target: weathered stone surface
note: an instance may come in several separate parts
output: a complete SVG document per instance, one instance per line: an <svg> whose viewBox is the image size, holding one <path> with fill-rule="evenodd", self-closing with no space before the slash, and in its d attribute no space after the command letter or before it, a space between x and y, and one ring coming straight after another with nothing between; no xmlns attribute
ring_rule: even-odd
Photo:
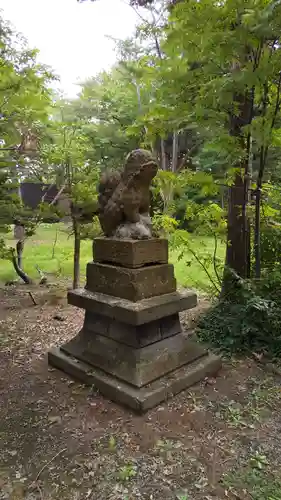
<svg viewBox="0 0 281 500"><path fill-rule="evenodd" d="M200 344L188 340L188 336L181 332L175 336L162 340L141 348L135 348L121 343L104 336L92 333L84 329L73 339L61 348L64 351L82 361L89 363L91 366L103 369L104 371L138 387L146 385L177 368L206 354L206 352Z"/></svg>
<svg viewBox="0 0 281 500"><path fill-rule="evenodd" d="M142 347L177 334L181 332L181 327L178 313L161 319L140 325L130 325L99 314L86 311L85 317L84 328L90 332L105 336L117 341L133 347Z"/></svg>
<svg viewBox="0 0 281 500"><path fill-rule="evenodd" d="M128 300L100 293L96 293L83 289L79 289L68 292L68 302L72 305L101 315L106 316L131 325L140 325L172 315L184 310L192 308L197 305L197 295L192 291L188 290L180 291L146 299L138 302L132 302Z"/></svg>
<svg viewBox="0 0 281 500"><path fill-rule="evenodd" d="M128 328L124 328L125 324L123 323L112 320L108 332L108 337L112 339L133 347L142 347L161 340L160 320L142 325L126 325Z"/></svg>
<svg viewBox="0 0 281 500"><path fill-rule="evenodd" d="M157 162L150 151L138 149L131 152L126 158L125 164L122 172L117 170L104 172L101 177L99 186L98 207L98 213L101 226L105 235L108 237L114 236L123 239L146 239L152 237L152 222L149 214L150 198L150 185L157 172L158 168Z"/></svg>
<svg viewBox="0 0 281 500"><path fill-rule="evenodd" d="M136 269L132 269L100 263L93 262L87 264L87 274L86 289L93 292L98 292L129 300L133 302L141 301L143 299L170 293L176 291L176 281L174 277L174 269L172 264L163 264L150 266Z"/></svg>
<svg viewBox="0 0 281 500"><path fill-rule="evenodd" d="M215 376L221 367L221 359L213 354L209 354L198 359L189 364L185 365L150 384L141 388L137 388L112 376L108 375L101 370L92 367L87 363L82 362L68 355L56 347L48 353L48 360L51 365L60 369L71 376L88 385L96 387L103 394L110 399L116 402L127 406L140 413L152 408L176 394L186 389L208 376Z"/></svg>
<svg viewBox="0 0 281 500"><path fill-rule="evenodd" d="M172 315L161 319L161 338L168 338L180 332L181 330L181 326L178 313L173 315Z"/></svg>
<svg viewBox="0 0 281 500"><path fill-rule="evenodd" d="M146 240L122 240L114 238L99 238L94 238L93 247L93 257L96 262L113 264L129 268L138 268L150 264L164 264L168 263L168 240L161 238L154 238Z"/></svg>

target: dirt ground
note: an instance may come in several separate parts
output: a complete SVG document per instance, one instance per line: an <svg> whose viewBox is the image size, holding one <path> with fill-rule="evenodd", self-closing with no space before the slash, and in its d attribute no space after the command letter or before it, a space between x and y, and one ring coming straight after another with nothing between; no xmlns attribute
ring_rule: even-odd
<svg viewBox="0 0 281 500"><path fill-rule="evenodd" d="M105 399L92 388L76 383L57 370L48 367L45 355L51 346L63 343L77 332L83 322L83 313L63 303L46 302L45 293L33 289L32 295L40 305L34 306L26 288L8 287L0 291L0 435L1 439L0 460L0 499L79 500L89 499L104 500L171 500L228 499L281 500L281 402L280 379L267 373L252 360L227 360L217 379L207 380L142 416L138 416ZM203 299L198 309L182 318L184 323L190 325L208 305Z"/></svg>

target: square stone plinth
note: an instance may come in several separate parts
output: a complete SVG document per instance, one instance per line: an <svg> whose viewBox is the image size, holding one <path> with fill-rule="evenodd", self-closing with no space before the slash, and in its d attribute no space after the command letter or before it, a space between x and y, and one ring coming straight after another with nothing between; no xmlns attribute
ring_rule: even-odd
<svg viewBox="0 0 281 500"><path fill-rule="evenodd" d="M195 307L197 304L197 294L190 290L178 291L160 296L146 299L136 302L100 293L91 292L85 289L78 289L68 292L68 303L72 305L94 313L109 317L130 325L141 325Z"/></svg>
<svg viewBox="0 0 281 500"><path fill-rule="evenodd" d="M174 277L174 269L172 264L162 264L133 269L101 263L93 262L87 264L87 272L86 289L92 292L98 292L129 300L133 302L141 301L143 299L170 293L176 291L176 281Z"/></svg>
<svg viewBox="0 0 281 500"><path fill-rule="evenodd" d="M171 372L149 384L139 388L125 382L111 375L107 374L102 370L95 368L88 363L83 362L72 356L67 354L58 348L54 348L48 354L48 360L51 365L62 370L69 375L87 385L94 387L111 400L127 406L140 413L152 408L176 394L202 380L206 377L215 375L221 367L221 358L212 354L207 354Z"/></svg>
<svg viewBox="0 0 281 500"><path fill-rule="evenodd" d="M93 257L95 262L114 264L120 266L131 268L138 268L146 265L157 264L166 264L168 261L168 240L161 238L154 238L146 240L124 240L112 238L95 238L93 244Z"/></svg>
<svg viewBox="0 0 281 500"><path fill-rule="evenodd" d="M187 335L181 332L174 336L152 343L141 348L137 348L123 344L105 336L96 334L88 330L84 327L76 337L62 347L61 350L81 361L88 363L92 366L102 369L103 371L137 387L141 387L150 383L164 375L179 367L205 355L206 351L197 343L189 341Z"/></svg>

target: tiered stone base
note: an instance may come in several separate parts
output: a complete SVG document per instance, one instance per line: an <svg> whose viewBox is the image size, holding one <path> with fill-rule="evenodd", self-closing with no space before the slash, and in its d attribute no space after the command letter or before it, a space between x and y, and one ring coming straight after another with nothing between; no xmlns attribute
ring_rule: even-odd
<svg viewBox="0 0 281 500"><path fill-rule="evenodd" d="M199 344L190 340L187 333L181 331L179 312L194 307L197 302L196 294L190 291L177 292L172 266L167 263L167 240L130 241L114 240L100 238L95 240L95 258L100 260L88 265L86 288L69 293L68 300L70 304L86 310L83 328L76 337L58 349L49 352L49 363L86 383L93 385L112 400L125 404L138 411L144 411L209 375L218 371L221 365L220 358L210 354Z"/></svg>
<svg viewBox="0 0 281 500"><path fill-rule="evenodd" d="M139 388L118 379L93 366L65 353L59 348L49 351L49 363L53 366L59 368L69 375L87 385L96 387L102 394L111 400L131 408L137 412L142 413L152 408L187 388L209 376L216 374L221 366L221 361L219 357L211 354L202 357L152 382L152 383Z"/></svg>

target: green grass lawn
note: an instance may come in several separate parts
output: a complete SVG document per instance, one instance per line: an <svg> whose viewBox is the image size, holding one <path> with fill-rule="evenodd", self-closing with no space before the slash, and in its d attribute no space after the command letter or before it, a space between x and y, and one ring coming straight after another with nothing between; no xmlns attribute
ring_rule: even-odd
<svg viewBox="0 0 281 500"><path fill-rule="evenodd" d="M35 235L26 241L23 258L23 267L26 273L34 278L39 277L35 267L37 264L41 270L47 273L52 273L56 277L60 277L71 278L73 265L73 238L70 236L68 227L63 224L42 224L38 229ZM207 291L209 286L209 281L202 267L188 251L181 260L178 260L179 253L170 251L170 261L174 264L176 277L179 285L195 288L199 290ZM194 236L191 241L193 248L197 254L204 258L213 255L214 247L214 242L213 238ZM88 261L92 260L92 242L88 240L82 242L81 251L81 270L82 280L84 279L86 266ZM10 261L4 260L0 260L0 282L5 282L16 278L16 274ZM218 246L217 256L223 260L225 250L224 246L221 242ZM15 241L12 233L7 235L7 244L11 246L15 246ZM213 266L209 265L210 274L214 276ZM54 248L54 243L57 238L57 240Z"/></svg>

